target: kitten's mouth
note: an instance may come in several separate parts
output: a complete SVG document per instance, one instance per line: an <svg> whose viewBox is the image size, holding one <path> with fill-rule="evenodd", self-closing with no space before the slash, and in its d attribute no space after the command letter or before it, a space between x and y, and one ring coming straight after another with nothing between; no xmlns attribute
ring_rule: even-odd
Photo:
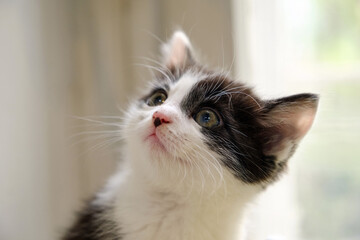
<svg viewBox="0 0 360 240"><path fill-rule="evenodd" d="M188 161L180 157L175 156L168 150L169 146L167 148L162 142L160 139L161 138L164 142L164 138L162 137L161 136L162 133L157 133L155 128L144 140L144 142L148 144L150 148L150 150L158 153L160 152L163 154L164 154L171 158L170 159L178 161L186 165L188 164ZM160 135L160 137L159 139L159 135Z"/></svg>
<svg viewBox="0 0 360 240"><path fill-rule="evenodd" d="M157 134L155 129L151 134L146 137L144 141L149 143L152 145L150 145L152 150L155 149L159 149L159 150L167 152L166 148L162 142L160 140Z"/></svg>

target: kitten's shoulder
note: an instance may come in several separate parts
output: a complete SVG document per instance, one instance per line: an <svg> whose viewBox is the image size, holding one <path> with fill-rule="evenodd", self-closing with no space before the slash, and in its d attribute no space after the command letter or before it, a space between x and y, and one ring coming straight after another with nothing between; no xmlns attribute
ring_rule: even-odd
<svg viewBox="0 0 360 240"><path fill-rule="evenodd" d="M113 205L98 204L92 200L88 201L86 207L78 214L76 222L72 226L70 230L67 233L63 240L100 240L121 240L122 238L120 235L119 227L113 219L112 215L113 211Z"/></svg>

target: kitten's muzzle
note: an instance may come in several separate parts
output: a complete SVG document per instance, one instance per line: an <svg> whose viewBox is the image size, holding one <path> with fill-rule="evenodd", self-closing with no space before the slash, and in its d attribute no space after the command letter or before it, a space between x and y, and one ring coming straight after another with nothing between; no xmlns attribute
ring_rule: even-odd
<svg viewBox="0 0 360 240"><path fill-rule="evenodd" d="M153 121L155 128L161 125L162 124L166 123L170 123L171 121L170 122L170 117L163 113L158 111L156 111L153 115Z"/></svg>

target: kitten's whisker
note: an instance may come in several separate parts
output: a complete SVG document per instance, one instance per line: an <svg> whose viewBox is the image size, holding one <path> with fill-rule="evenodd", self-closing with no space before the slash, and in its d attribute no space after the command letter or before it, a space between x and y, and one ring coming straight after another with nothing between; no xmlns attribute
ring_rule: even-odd
<svg viewBox="0 0 360 240"><path fill-rule="evenodd" d="M125 110L123 109L122 108L120 105L117 105L117 109L120 111L123 116L125 116L124 119L128 119L125 117L128 116L129 113Z"/></svg>
<svg viewBox="0 0 360 240"><path fill-rule="evenodd" d="M217 187L219 187L223 184L221 184L222 182L225 186L226 188L226 184L223 174L223 169L220 164L219 165L218 159L216 159L213 155L206 151L209 155L209 156L215 160L215 163L211 161L206 161L208 162L212 165L213 165L214 168L217 172L219 176L220 182L219 181L219 186Z"/></svg>
<svg viewBox="0 0 360 240"><path fill-rule="evenodd" d="M201 165L200 167L198 163L195 159L193 162L196 167L198 171L196 172L200 173L201 179L201 193L203 194L205 187L205 177L202 171ZM191 160L186 152L187 151L183 151L183 152L188 159Z"/></svg>
<svg viewBox="0 0 360 240"><path fill-rule="evenodd" d="M73 139L77 137L85 135L98 134L120 134L120 132L119 131L109 130L104 130L100 131L87 131L78 133L73 135L69 137L69 140Z"/></svg>
<svg viewBox="0 0 360 240"><path fill-rule="evenodd" d="M106 126L113 126L118 127L121 125L118 123L111 123L105 122L98 120L88 118L84 117L76 116L72 116L73 118L86 121L100 124Z"/></svg>
<svg viewBox="0 0 360 240"><path fill-rule="evenodd" d="M81 139L71 144L71 147L73 147L81 143L93 141L95 141L99 139L106 139L112 137L118 137L123 140L124 138L118 135L111 135L107 134L105 135L101 135L86 137L85 139Z"/></svg>
<svg viewBox="0 0 360 240"><path fill-rule="evenodd" d="M221 39L222 53L222 69L226 68L225 67L225 58L224 43L224 39L222 35Z"/></svg>
<svg viewBox="0 0 360 240"><path fill-rule="evenodd" d="M216 89L220 87L224 82L226 78L222 77L221 76L221 81L215 81L215 84L210 85L213 86L209 92L213 93L214 91L215 93ZM213 77L215 78L219 76L217 76L217 75Z"/></svg>
<svg viewBox="0 0 360 240"><path fill-rule="evenodd" d="M102 145L98 148L96 149L106 148L116 143L121 141L123 139L115 137L111 140L109 140Z"/></svg>
<svg viewBox="0 0 360 240"><path fill-rule="evenodd" d="M259 107L260 108L262 108L260 104L255 98L248 94L242 91L234 91L232 90L245 89L243 86L239 86L237 87L229 88L225 88L219 93L214 95L210 95L210 98L218 98L224 95L233 94L241 94L246 96L252 99ZM230 84L229 85L230 87Z"/></svg>
<svg viewBox="0 0 360 240"><path fill-rule="evenodd" d="M96 129L104 129L104 125L103 124L95 123L91 123L85 124L85 123L83 124L75 125L70 127L71 130L82 129L89 129L91 128L95 130ZM119 127L115 126L105 126L110 129L113 128L115 130L119 129Z"/></svg>
<svg viewBox="0 0 360 240"><path fill-rule="evenodd" d="M207 161L207 158L203 157L203 159L209 163L211 163L216 171L218 172L220 178L220 182L223 182L225 185L225 181L223 175L223 170L220 164L216 158L208 151L205 149L201 148L198 144L194 143L197 148L199 148L199 150L203 151L208 154L208 156L212 158L215 161Z"/></svg>
<svg viewBox="0 0 360 240"><path fill-rule="evenodd" d="M110 144L110 145L116 142L121 140L119 137L114 137L104 142L102 142L93 146L86 150L82 153L79 155L83 155L86 154L90 152L93 152L100 149L105 146L106 146L106 144L110 141L114 140L114 142ZM116 141L115 140L116 138Z"/></svg>
<svg viewBox="0 0 360 240"><path fill-rule="evenodd" d="M90 115L92 116L88 116L86 117L92 119L96 118L111 119L118 119L123 120L127 119L125 117L113 115L114 116L110 115Z"/></svg>
<svg viewBox="0 0 360 240"><path fill-rule="evenodd" d="M164 68L164 70L168 70L170 72L167 68L164 67L164 64L154 59L152 59L147 57L139 56L141 57L136 57L138 58L146 61L150 61L149 62L157 64L160 68Z"/></svg>
<svg viewBox="0 0 360 240"><path fill-rule="evenodd" d="M170 83L173 82L171 78L172 77L167 74L163 70L153 66L144 64L136 64L134 65L145 67L149 69L155 70L156 71L162 74Z"/></svg>
<svg viewBox="0 0 360 240"><path fill-rule="evenodd" d="M164 71L169 75L167 76L172 76L173 74L168 68L164 66L164 64L160 62L150 58L144 57L137 57L139 58L150 62L158 65L158 68Z"/></svg>
<svg viewBox="0 0 360 240"><path fill-rule="evenodd" d="M167 44L163 41L157 36L153 33L145 29L142 29L144 32L148 34L160 43L160 44L164 45Z"/></svg>
<svg viewBox="0 0 360 240"><path fill-rule="evenodd" d="M193 168L190 169L191 177L191 189L190 187L187 197L186 195L186 199L189 198L192 192L192 191L194 184L194 178L193 174L194 174ZM186 154L184 150L185 149L180 148L180 150L186 157ZM191 161L191 159L189 159L191 163L192 166L194 163L195 162Z"/></svg>
<svg viewBox="0 0 360 240"><path fill-rule="evenodd" d="M218 182L212 172L211 169L209 162L209 161L206 160L204 156L200 153L196 153L196 155L201 156L197 159L200 160L200 163L206 163L205 169L206 168L208 173L211 177L214 183L215 187L214 186L214 191L218 188L215 186L219 183Z"/></svg>
<svg viewBox="0 0 360 240"><path fill-rule="evenodd" d="M232 61L230 66L229 69L228 71L227 69L228 74L226 76L227 79L228 77L231 72L235 61L236 53L233 53Z"/></svg>

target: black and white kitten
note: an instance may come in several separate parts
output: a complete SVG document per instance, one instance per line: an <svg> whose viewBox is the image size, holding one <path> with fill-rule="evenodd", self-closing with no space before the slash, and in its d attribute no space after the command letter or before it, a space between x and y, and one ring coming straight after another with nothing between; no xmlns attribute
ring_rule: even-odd
<svg viewBox="0 0 360 240"><path fill-rule="evenodd" d="M207 69L194 60L189 39L181 32L175 32L169 43L164 46L164 66L158 69L159 74L148 94L132 105L127 113L123 131L125 142L123 150L124 159L121 169L108 183L105 188L90 201L64 239L103 240L223 240L239 239L242 214L247 204L268 185L275 181L285 171L288 160L294 152L299 142L309 130L315 117L318 99L315 94L300 94L274 100L262 100L243 84L232 80L225 74Z"/></svg>

